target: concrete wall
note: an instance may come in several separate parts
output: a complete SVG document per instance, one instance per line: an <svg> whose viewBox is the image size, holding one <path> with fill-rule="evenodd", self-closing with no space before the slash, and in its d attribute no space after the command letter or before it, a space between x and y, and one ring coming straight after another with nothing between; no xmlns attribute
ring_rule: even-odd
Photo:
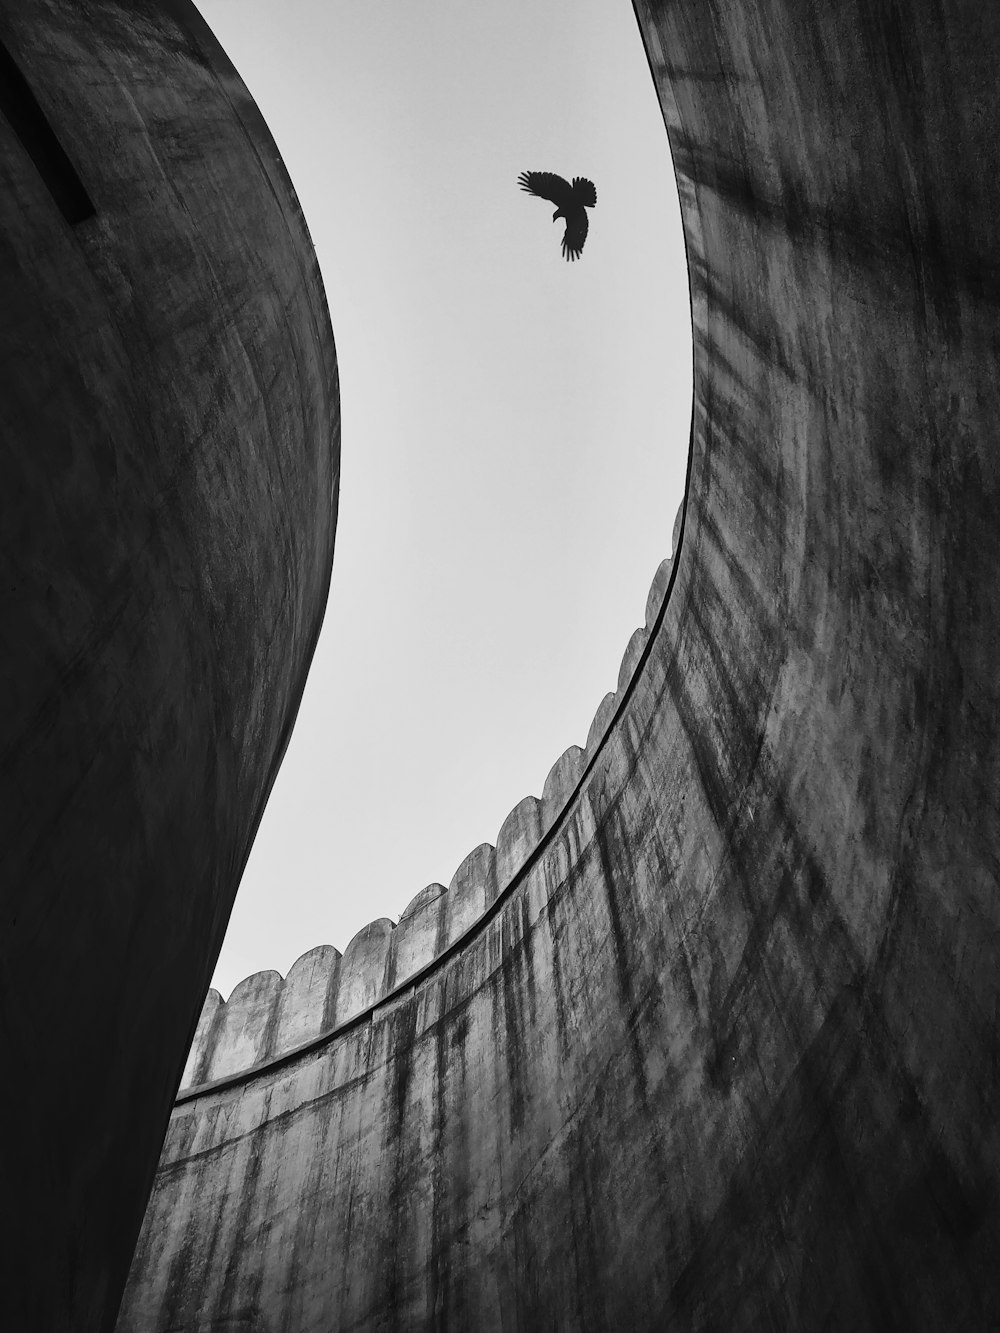
<svg viewBox="0 0 1000 1333"><path fill-rule="evenodd" d="M5 1329L90 1331L113 1324L177 1084L250 844L293 721L326 600L333 543L339 456L339 403L332 333L309 236L273 143L241 82L187 1L7 0L0 4L0 440L0 1027L5 1095L0 1099L0 1261Z"/></svg>
<svg viewBox="0 0 1000 1333"><path fill-rule="evenodd" d="M998 663L1000 555L998 168L1000 16L978 3L800 5L792 0L639 0L638 12L667 125L685 218L695 346L695 398L686 520L665 611L567 806L467 937L407 983L296 1053L183 1097L173 1115L119 1321L121 1333L234 1328L276 1330L836 1330L989 1329L1000 1323L998 1085Z"/></svg>
<svg viewBox="0 0 1000 1333"><path fill-rule="evenodd" d="M659 565L647 597L645 624L632 634L621 664L617 691L604 696L590 729L587 747L570 746L553 765L544 782L541 798L524 797L502 823L495 846L483 843L465 857L448 885L428 884L408 903L397 924L383 917L359 931L343 953L326 944L310 950L294 963L285 979L272 969L244 979L225 1002L215 989L208 992L181 1079L179 1094L182 1099L330 1036L346 1022L412 982L447 952L454 952L512 886L546 834L562 817L576 792L639 668L649 636L663 610L671 569L670 558Z"/></svg>

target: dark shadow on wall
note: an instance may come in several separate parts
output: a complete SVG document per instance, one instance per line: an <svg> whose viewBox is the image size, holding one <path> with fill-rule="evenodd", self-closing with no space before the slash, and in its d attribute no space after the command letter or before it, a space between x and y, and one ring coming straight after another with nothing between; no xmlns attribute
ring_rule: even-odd
<svg viewBox="0 0 1000 1333"><path fill-rule="evenodd" d="M4 44L0 41L0 110L33 162L53 199L68 223L75 225L94 215L95 209L84 185L51 126L22 72Z"/></svg>

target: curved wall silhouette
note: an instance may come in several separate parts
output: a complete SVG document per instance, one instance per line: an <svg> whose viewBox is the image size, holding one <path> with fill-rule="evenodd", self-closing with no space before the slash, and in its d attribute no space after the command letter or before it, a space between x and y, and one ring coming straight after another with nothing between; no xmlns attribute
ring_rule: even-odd
<svg viewBox="0 0 1000 1333"><path fill-rule="evenodd" d="M806 7L788 0L639 2L638 12L669 133L686 227L695 347L695 396L685 524L664 612L604 737L562 813L474 930L399 988L300 1050L182 1097L174 1112L122 1309L119 1330L540 1329L986 1329L1000 1321L995 1245L998 1228L998 683L1000 548L997 256L1000 17L976 3Z"/></svg>
<svg viewBox="0 0 1000 1333"><path fill-rule="evenodd" d="M7 1330L103 1330L113 1325L178 1081L250 844L294 718L327 597L339 470L339 401L333 340L314 253L287 174L247 91L188 1L12 0L0 5L0 739L0 1019L5 1094L0 1101L0 1271Z"/></svg>

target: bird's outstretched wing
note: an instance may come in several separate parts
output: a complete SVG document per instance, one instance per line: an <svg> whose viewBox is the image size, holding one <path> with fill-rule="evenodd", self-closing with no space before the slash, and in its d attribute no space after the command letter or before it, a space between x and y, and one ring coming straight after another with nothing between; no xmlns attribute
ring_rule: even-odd
<svg viewBox="0 0 1000 1333"><path fill-rule="evenodd" d="M567 224L562 243L562 252L567 261L579 258L588 233L588 218L585 208L581 206L573 211L567 219Z"/></svg>
<svg viewBox="0 0 1000 1333"><path fill-rule="evenodd" d="M595 185L588 178L574 177L572 184L572 189L575 201L582 205L592 207L596 206L597 198Z"/></svg>
<svg viewBox="0 0 1000 1333"><path fill-rule="evenodd" d="M518 178L518 184L527 192L555 203L559 209L573 202L573 188L567 180L552 172L525 171Z"/></svg>

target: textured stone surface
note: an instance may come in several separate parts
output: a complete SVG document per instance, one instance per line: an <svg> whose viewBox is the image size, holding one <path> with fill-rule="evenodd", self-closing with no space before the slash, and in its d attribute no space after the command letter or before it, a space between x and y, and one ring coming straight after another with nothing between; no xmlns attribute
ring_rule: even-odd
<svg viewBox="0 0 1000 1333"><path fill-rule="evenodd" d="M330 945L316 946L296 960L285 979L277 1000L271 1052L282 1052L309 1041L331 1026L333 996L336 992L341 954Z"/></svg>
<svg viewBox="0 0 1000 1333"><path fill-rule="evenodd" d="M556 761L545 780L542 798L526 797L506 816L497 837L497 847L483 843L465 858L448 887L436 883L426 886L406 906L396 927L387 917L371 923L355 935L344 958L330 946L319 946L296 961L285 980L269 969L244 979L225 1003L214 989L208 992L178 1090L185 1099L205 1083L214 1083L275 1060L325 1035L420 974L475 926L520 875L527 860L534 855L545 833L564 816L594 754L573 745ZM647 601L647 627L634 631L621 664L619 694L604 697L591 736L596 753L621 698L641 664L642 652L663 605L671 567L669 559L659 565Z"/></svg>
<svg viewBox="0 0 1000 1333"><path fill-rule="evenodd" d="M542 829L546 832L561 815L585 770L587 761L587 752L575 745L565 751L551 768L543 787L540 816Z"/></svg>
<svg viewBox="0 0 1000 1333"><path fill-rule="evenodd" d="M639 2L639 15L667 124L686 226L695 344L695 392L689 496L668 599L637 677L600 711L581 788L468 938L418 979L302 1054L182 1101L173 1115L120 1320L122 1333L233 1327L273 1330L837 1330L990 1329L1000 1324L998 1085L998 586L1000 579L997 251L1000 15L977 3L801 5L788 0Z"/></svg>
<svg viewBox="0 0 1000 1333"><path fill-rule="evenodd" d="M445 929L445 914L448 904L448 890L442 885L434 883L422 890L408 905L401 916L393 936L393 949L390 973L390 985L396 986L418 972L435 958L441 950Z"/></svg>
<svg viewBox="0 0 1000 1333"><path fill-rule="evenodd" d="M326 600L332 550L339 457L339 406L333 340L312 247L287 175L247 92L189 3L11 0L0 4L0 38L94 205L74 226L47 185L37 139L14 133L16 108L0 118L0 1016L5 1094L0 1101L0 1273L4 1277L3 1327L13 1330L95 1330L113 1323L178 1081L252 838L290 730Z"/></svg>

